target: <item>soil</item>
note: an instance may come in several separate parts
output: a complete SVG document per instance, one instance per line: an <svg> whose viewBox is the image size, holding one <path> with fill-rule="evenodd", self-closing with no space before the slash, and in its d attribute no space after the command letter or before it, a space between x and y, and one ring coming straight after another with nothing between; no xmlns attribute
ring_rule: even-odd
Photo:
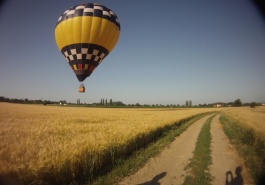
<svg viewBox="0 0 265 185"><path fill-rule="evenodd" d="M123 181L117 184L122 185L179 185L184 183L184 179L188 172L184 169L189 162L189 160L193 157L193 153L199 133L204 123L210 116L206 116L192 124L192 125L184 132L179 136L166 148L157 156L149 159L143 167L134 174L123 179ZM248 171L244 165L243 160L238 155L225 134L219 121L219 115L214 117L211 125L212 143L212 161L213 163L210 167L210 172L214 178L212 184L217 185L221 184L224 185L247 185L254 184Z"/></svg>
<svg viewBox="0 0 265 185"><path fill-rule="evenodd" d="M247 185L254 184L251 178L250 173L244 165L244 161L240 158L235 149L231 144L228 138L225 134L223 130L222 126L219 120L220 115L218 115L213 118L211 126L212 144L212 160L213 164L210 169L211 174L214 176L213 185L224 185L227 181L231 183L228 185ZM233 181L231 177L232 177L233 175Z"/></svg>

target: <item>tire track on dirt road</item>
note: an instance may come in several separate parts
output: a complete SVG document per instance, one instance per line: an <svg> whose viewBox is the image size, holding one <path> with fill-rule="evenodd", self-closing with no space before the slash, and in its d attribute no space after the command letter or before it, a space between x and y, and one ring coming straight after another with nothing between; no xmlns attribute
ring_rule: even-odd
<svg viewBox="0 0 265 185"><path fill-rule="evenodd" d="M194 151L198 136L205 121L212 115L208 115L195 122L184 132L179 136L165 149L157 156L150 159L147 162L143 167L134 174L125 178L122 182L118 183L120 185L177 185L183 184L185 177L189 172L184 170L190 160L193 156L193 151ZM255 184L249 172L245 166L243 159L239 156L227 137L224 132L221 124L219 120L220 114L213 117L211 124L211 128L210 130L212 138L211 148L212 150L211 157L212 155L212 164L209 171L213 177L212 185L253 185Z"/></svg>
<svg viewBox="0 0 265 185"><path fill-rule="evenodd" d="M219 120L220 114L213 118L211 126L212 144L212 165L210 168L210 173L215 177L212 184L217 185L225 185L223 184L230 185L250 185L254 184L249 172L245 166L244 167L244 162L239 156L227 137L224 132L221 124ZM233 179L231 178L233 174Z"/></svg>
<svg viewBox="0 0 265 185"><path fill-rule="evenodd" d="M194 123L185 131L179 136L165 149L157 156L150 159L147 162L143 167L134 174L125 178L122 182L118 183L120 185L143 185L152 184L156 185L160 184L169 185L173 185L182 184L184 181L185 173L184 169L187 164L192 157L196 142L201 129L206 120L213 115L209 115L202 118Z"/></svg>

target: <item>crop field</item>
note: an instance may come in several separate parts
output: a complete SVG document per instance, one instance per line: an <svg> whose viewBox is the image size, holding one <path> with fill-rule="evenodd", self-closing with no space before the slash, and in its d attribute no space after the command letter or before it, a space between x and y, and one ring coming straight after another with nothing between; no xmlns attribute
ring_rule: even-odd
<svg viewBox="0 0 265 185"><path fill-rule="evenodd" d="M153 140L167 126L188 118L197 114L215 111L223 109L211 108L173 109L170 108L162 109L102 108L70 107L60 106L26 105L18 104L0 103L0 170L0 174L7 174L15 177L26 184L29 183L41 184L47 181L53 183L66 183L73 182L89 176L91 178L95 172L110 164L113 159L128 155L139 148L144 146Z"/></svg>
<svg viewBox="0 0 265 185"><path fill-rule="evenodd" d="M255 133L260 135L261 138L262 136L265 142L265 122L264 124L265 116L265 106L261 106L259 107L253 108L247 107L243 107L235 108L224 111L224 113L232 119L242 124L247 127L254 129Z"/></svg>
<svg viewBox="0 0 265 185"><path fill-rule="evenodd" d="M244 159L246 165L251 171L253 177L257 185L258 184L265 184L265 122L264 124L265 116L265 105L260 107L252 108L247 107L243 107L226 110L222 113L225 113L221 116L221 120L223 123L223 127L226 133L230 139L231 143L236 146L237 150Z"/></svg>

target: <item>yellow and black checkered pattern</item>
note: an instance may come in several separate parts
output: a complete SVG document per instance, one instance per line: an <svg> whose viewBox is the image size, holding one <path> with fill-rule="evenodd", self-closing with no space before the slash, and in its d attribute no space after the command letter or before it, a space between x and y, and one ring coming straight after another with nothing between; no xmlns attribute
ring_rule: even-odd
<svg viewBox="0 0 265 185"><path fill-rule="evenodd" d="M116 15L109 9L104 6L94 3L88 3L86 4L78 5L71 8L63 13L58 20L55 30L55 37L58 48L65 57L68 62L74 71L79 81L81 82L93 72L93 71L112 50L116 44L118 40L120 33L120 24L118 19Z"/></svg>
<svg viewBox="0 0 265 185"><path fill-rule="evenodd" d="M102 61L108 54L109 52L104 48L100 46L91 44L73 44L62 48L61 52L65 57L69 64L75 72L78 79L81 82L93 72L94 70Z"/></svg>

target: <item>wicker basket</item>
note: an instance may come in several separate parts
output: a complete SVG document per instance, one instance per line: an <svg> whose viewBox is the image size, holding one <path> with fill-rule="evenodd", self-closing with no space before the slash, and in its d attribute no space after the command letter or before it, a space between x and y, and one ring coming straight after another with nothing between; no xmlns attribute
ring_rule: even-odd
<svg viewBox="0 0 265 185"><path fill-rule="evenodd" d="M81 93L85 92L85 87L79 87L79 90L77 90Z"/></svg>

